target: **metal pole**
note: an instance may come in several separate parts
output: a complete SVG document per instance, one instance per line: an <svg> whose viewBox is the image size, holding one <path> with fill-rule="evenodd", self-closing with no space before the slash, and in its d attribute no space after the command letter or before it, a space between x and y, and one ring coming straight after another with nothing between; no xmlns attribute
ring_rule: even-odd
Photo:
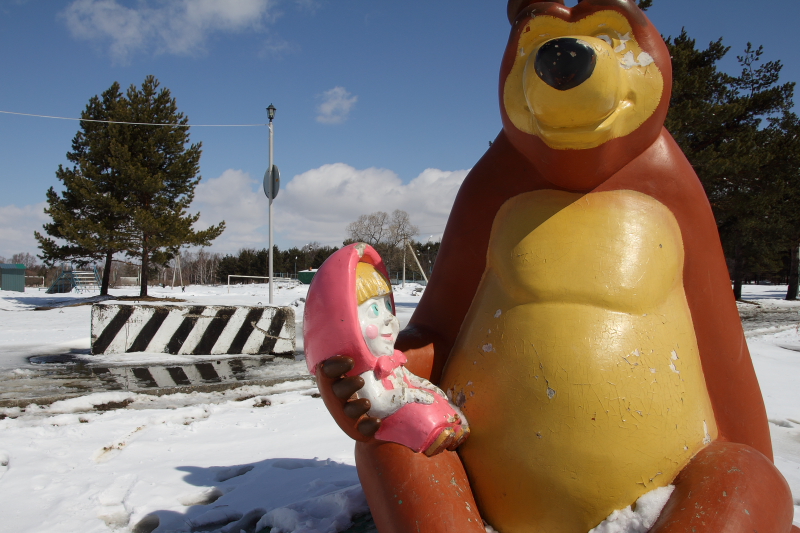
<svg viewBox="0 0 800 533"><path fill-rule="evenodd" d="M272 204L273 202L272 195L270 195L269 202L269 257L268 261L269 289L269 304L273 304L273 221ZM269 176L272 177L273 159L273 123L271 118L269 124Z"/></svg>
<svg viewBox="0 0 800 533"><path fill-rule="evenodd" d="M422 267L410 242L408 241L407 240L407 245L415 261L418 268L424 279L427 285L428 279L422 268Z"/></svg>
<svg viewBox="0 0 800 533"><path fill-rule="evenodd" d="M402 275L403 279L401 285L402 288L406 287L405 286L406 268L405 270L406 262L406 251L405 240L404 238L403 255L403 262Z"/></svg>
<svg viewBox="0 0 800 533"><path fill-rule="evenodd" d="M178 263L178 267L179 277L182 289L184 286L184 282L182 276L182 271L180 255L179 254L177 259Z"/></svg>

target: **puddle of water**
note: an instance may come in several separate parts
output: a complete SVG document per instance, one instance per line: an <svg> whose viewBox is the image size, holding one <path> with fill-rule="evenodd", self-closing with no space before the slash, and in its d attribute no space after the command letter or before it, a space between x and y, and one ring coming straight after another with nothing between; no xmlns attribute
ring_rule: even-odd
<svg viewBox="0 0 800 533"><path fill-rule="evenodd" d="M189 364L137 365L106 365L92 363L79 354L38 355L29 359L31 366L21 370L0 374L0 406L6 401L34 400L58 396L73 396L93 392L121 390L128 391L144 391L160 389L214 385L220 386L295 378L307 375L305 361L271 356L247 357L228 359L205 359Z"/></svg>

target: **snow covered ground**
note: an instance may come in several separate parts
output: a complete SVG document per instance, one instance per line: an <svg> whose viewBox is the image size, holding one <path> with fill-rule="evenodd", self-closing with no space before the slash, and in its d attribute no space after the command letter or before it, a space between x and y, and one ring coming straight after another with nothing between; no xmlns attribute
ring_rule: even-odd
<svg viewBox="0 0 800 533"><path fill-rule="evenodd" d="M50 295L31 289L24 294L0 291L0 393L22 394L26 387L50 387L52 395L75 396L46 405L0 408L0 532L49 532L56 531L107 532L112 530L136 532L198 531L300 533L344 531L368 511L355 471L352 442L338 430L322 404L312 380L298 379L269 387L249 385L224 391L156 396L127 391L97 392L79 395L81 387L52 378L64 365L31 364L43 356L69 354L68 361L91 361L111 365L135 361L130 356L88 356L90 306L65 307L87 295ZM791 485L795 499L796 523L800 524L800 388L796 384L800 362L800 304L781 301L785 286L745 286L745 303L740 305L750 348L765 399L775 451L775 462ZM192 304L249 305L267 302L266 285L246 285L231 287L187 287L185 294L178 289L152 289L151 296L181 298ZM297 306L297 318L300 322L307 285L284 284L275 291L275 304ZM419 291L411 285L396 293L398 313L404 326L419 300ZM301 376L305 367L299 352L296 361L278 361L281 376ZM186 359L160 354L136 354L136 364L167 362L179 364ZM113 296L133 296L135 289L111 290Z"/></svg>

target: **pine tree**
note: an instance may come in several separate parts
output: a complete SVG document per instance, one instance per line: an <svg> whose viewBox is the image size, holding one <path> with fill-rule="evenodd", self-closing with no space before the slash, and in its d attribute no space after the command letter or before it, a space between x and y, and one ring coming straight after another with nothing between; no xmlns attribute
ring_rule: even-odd
<svg viewBox="0 0 800 533"><path fill-rule="evenodd" d="M128 238L127 255L140 257L142 268L140 296L147 297L148 272L150 264L165 264L185 245L206 246L224 231L224 222L201 231L194 231L193 226L201 214L187 213L194 196L194 189L201 179L198 174L201 151L201 143L189 145L188 119L178 111L176 102L166 87L159 90L159 83L154 76L148 76L139 88L133 85L126 92L126 122L151 124L175 124L175 126L121 125L120 143L112 145L112 163L126 189L126 213L125 228Z"/></svg>
<svg viewBox="0 0 800 533"><path fill-rule="evenodd" d="M800 261L798 250L800 246L800 211L797 207L800 203L800 119L795 113L785 113L781 118L772 120L768 130L771 136L772 151L777 155L766 170L778 191L775 204L781 238L779 242L782 249L788 253L788 275L789 281L785 300L796 300L798 296Z"/></svg>
<svg viewBox="0 0 800 533"><path fill-rule="evenodd" d="M34 232L42 252L40 256L49 266L58 261L73 261L80 265L105 259L101 289L101 295L107 294L113 255L127 248L127 237L121 230L121 224L125 218L124 195L119 182L119 173L112 165L111 146L120 126L101 122L89 122L89 120L120 120L125 101L116 82L101 95L92 97L82 113L80 127L72 142L72 150L65 155L74 166L66 169L60 164L55 176L63 183L64 190L59 194L52 186L47 192L48 207L44 211L52 217L52 222L43 226L47 236Z"/></svg>
<svg viewBox="0 0 800 533"><path fill-rule="evenodd" d="M713 209L726 255L730 262L735 296L741 299L741 286L746 272L771 259L779 249L781 241L779 200L782 186L771 177L780 158L775 128L763 127L764 119L776 118L788 112L792 105L793 83L778 84L781 65L779 61L761 62L762 48L755 48L749 43L743 55L738 58L743 70L738 77L718 71L717 64L728 52L721 39L711 43L707 49L699 51L684 30L676 39L666 39L673 61L673 88L670 111L665 124L689 159L705 188Z"/></svg>
<svg viewBox="0 0 800 533"><path fill-rule="evenodd" d="M43 227L49 238L35 232L44 260L50 264L59 260L73 260L80 264L106 258L101 294L107 294L113 255L121 252L141 260L141 296L146 297L150 267L168 262L183 245L207 245L224 230L224 222L199 232L192 229L200 214L187 214L199 179L200 144L189 145L188 119L177 111L177 105L167 89L158 90L160 83L152 76L147 76L140 89L132 85L124 96L116 82L100 97L93 96L82 115L81 129L76 135L67 159L75 165L71 168L58 167L57 175L65 190L59 194L52 187L47 193L48 207L45 211L54 219ZM174 126L150 126L145 124L174 124ZM90 122L88 120L113 121L118 123Z"/></svg>

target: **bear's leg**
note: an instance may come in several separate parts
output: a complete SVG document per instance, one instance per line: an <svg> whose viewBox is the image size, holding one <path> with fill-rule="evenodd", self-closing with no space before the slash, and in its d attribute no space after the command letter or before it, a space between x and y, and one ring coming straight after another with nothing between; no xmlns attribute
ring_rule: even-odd
<svg viewBox="0 0 800 533"><path fill-rule="evenodd" d="M368 442L357 442L355 456L359 476L377 527L380 533L407 533L411 532L432 533L486 533L475 503L463 465L455 452L446 451L431 457L412 452L409 448L398 444L373 440Z"/></svg>
<svg viewBox="0 0 800 533"><path fill-rule="evenodd" d="M788 533L796 529L792 527L793 504L789 486L769 459L755 449L743 444L715 441L697 454L675 479L675 489L660 516L648 533L675 533L679 532L718 533Z"/></svg>

